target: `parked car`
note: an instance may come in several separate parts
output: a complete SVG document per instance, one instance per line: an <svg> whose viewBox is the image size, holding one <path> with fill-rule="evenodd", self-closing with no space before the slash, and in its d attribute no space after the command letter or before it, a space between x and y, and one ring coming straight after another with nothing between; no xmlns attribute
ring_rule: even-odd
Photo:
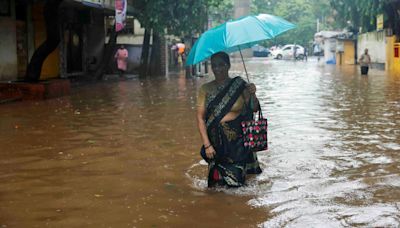
<svg viewBox="0 0 400 228"><path fill-rule="evenodd" d="M252 47L253 52L253 56L256 57L268 57L270 54L271 53L269 49L260 45L256 45Z"/></svg>
<svg viewBox="0 0 400 228"><path fill-rule="evenodd" d="M272 56L277 59L293 59L294 52L294 48L296 48L296 59L303 59L304 57L304 47L303 47L299 45L290 44L284 46L280 49L275 50L271 52Z"/></svg>

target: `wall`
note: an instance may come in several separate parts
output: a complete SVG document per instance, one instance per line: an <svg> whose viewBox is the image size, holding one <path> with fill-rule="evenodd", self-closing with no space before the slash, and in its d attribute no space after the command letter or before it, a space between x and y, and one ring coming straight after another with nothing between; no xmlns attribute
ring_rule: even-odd
<svg viewBox="0 0 400 228"><path fill-rule="evenodd" d="M88 71L94 71L101 61L103 57L104 45L105 40L104 23L104 16L102 12L97 10L91 9L91 23L87 26L86 35L86 41L84 53L86 58L85 63Z"/></svg>
<svg viewBox="0 0 400 228"><path fill-rule="evenodd" d="M142 45L143 43L143 38L145 38L141 35L136 35L137 34L133 35L118 35L117 40L117 44L125 44L138 45ZM150 40L151 42L151 39Z"/></svg>
<svg viewBox="0 0 400 228"><path fill-rule="evenodd" d="M324 40L324 46L323 44L324 53L324 57L325 61L335 60L336 56L336 39L334 38L328 38Z"/></svg>
<svg viewBox="0 0 400 228"><path fill-rule="evenodd" d="M349 40L345 40L344 43L344 64L351 65L355 64L355 46L354 41Z"/></svg>
<svg viewBox="0 0 400 228"><path fill-rule="evenodd" d="M353 40L337 40L336 51L336 65L354 65L355 63L355 44Z"/></svg>
<svg viewBox="0 0 400 228"><path fill-rule="evenodd" d="M365 33L358 36L357 53L357 57L361 56L364 52L365 48L368 48L372 63L376 63L385 64L386 62L386 50L385 35L385 31L375 31L373 32Z"/></svg>
<svg viewBox="0 0 400 228"><path fill-rule="evenodd" d="M128 34L119 34L117 38L117 44L123 44L138 45L142 45L144 36L145 29L141 27L141 26L138 20L135 19L134 22L134 32L133 36L132 34L126 35ZM107 44L109 37L108 38L107 36L105 41ZM150 39L150 44L152 43L152 39Z"/></svg>
<svg viewBox="0 0 400 228"><path fill-rule="evenodd" d="M43 4L35 3L32 8L33 25L35 33L34 38L35 50L46 40L46 28L43 15ZM59 75L59 63L60 61L59 48L55 49L46 59L43 64L40 78L41 80L53 78L57 78Z"/></svg>
<svg viewBox="0 0 400 228"><path fill-rule="evenodd" d="M16 24L14 19L10 17L0 17L0 80L17 80L17 64L16 43Z"/></svg>
<svg viewBox="0 0 400 228"><path fill-rule="evenodd" d="M128 46L127 48L129 52L128 64L129 64L128 70L131 72L136 68L139 67L140 63L140 59L142 50L142 46L132 45L133 46Z"/></svg>
<svg viewBox="0 0 400 228"><path fill-rule="evenodd" d="M395 58L394 51L395 46L400 48L400 43L396 43L396 36L392 36L390 37L386 37L386 52L387 58L386 56L387 62L386 60L385 68L390 74L399 75L400 75L400 58Z"/></svg>
<svg viewBox="0 0 400 228"><path fill-rule="evenodd" d="M391 58L394 56L394 45L396 38L397 37L393 36L391 37L387 37L386 40L386 52L387 58L386 56L385 70L389 71L389 72L393 70L394 62L393 63L394 59L395 58Z"/></svg>
<svg viewBox="0 0 400 228"><path fill-rule="evenodd" d="M138 20L135 19L134 22L134 28L135 32L134 30L135 35L141 35L143 36L145 32L145 29L141 27L141 25Z"/></svg>

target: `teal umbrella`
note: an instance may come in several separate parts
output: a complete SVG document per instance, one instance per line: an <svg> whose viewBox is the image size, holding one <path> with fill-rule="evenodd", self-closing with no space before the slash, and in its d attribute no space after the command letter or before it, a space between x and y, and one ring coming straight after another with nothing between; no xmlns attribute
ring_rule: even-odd
<svg viewBox="0 0 400 228"><path fill-rule="evenodd" d="M286 31L295 28L295 25L279 17L267 14L261 14L254 16L248 16L227 22L209 30L203 33L193 46L186 61L186 65L194 65L208 58L215 53L222 51L229 53L243 50L244 49L250 48L254 45L263 40L271 39ZM246 74L247 76L247 71L245 67Z"/></svg>

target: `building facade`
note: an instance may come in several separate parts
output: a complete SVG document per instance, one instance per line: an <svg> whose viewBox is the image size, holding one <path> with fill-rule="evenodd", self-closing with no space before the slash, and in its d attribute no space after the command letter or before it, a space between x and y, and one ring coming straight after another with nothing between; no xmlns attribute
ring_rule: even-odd
<svg viewBox="0 0 400 228"><path fill-rule="evenodd" d="M103 55L106 39L105 17L114 15L114 0L64 0L59 8L59 16L61 40L58 48L51 53L43 63L40 80L44 80L54 78L67 78L87 74L96 69L101 61ZM3 0L0 12L0 81L9 81L22 80L25 76L27 65L34 52L46 39L46 26L44 18L44 1L8 0ZM132 4L134 0L128 0L128 14L133 11Z"/></svg>

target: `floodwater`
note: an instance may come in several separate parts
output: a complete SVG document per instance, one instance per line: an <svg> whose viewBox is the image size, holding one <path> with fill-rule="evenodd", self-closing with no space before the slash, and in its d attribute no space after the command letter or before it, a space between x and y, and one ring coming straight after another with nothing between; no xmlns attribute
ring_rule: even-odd
<svg viewBox="0 0 400 228"><path fill-rule="evenodd" d="M247 227L400 227L400 77L386 75L383 71L371 70L369 76L361 76L353 66L341 67L323 65L314 61L305 62L273 61L261 58L246 61L251 79L258 87L257 95L269 120L269 151L258 153L264 172L260 176L250 178L247 187L234 190L207 190L206 185L206 165L202 162L198 153L201 143L195 123L196 89L212 77L186 79L183 74L172 74L167 78L98 83L74 88L71 96L52 100L6 104L0 106L0 227ZM242 74L242 64L233 64L232 75Z"/></svg>

